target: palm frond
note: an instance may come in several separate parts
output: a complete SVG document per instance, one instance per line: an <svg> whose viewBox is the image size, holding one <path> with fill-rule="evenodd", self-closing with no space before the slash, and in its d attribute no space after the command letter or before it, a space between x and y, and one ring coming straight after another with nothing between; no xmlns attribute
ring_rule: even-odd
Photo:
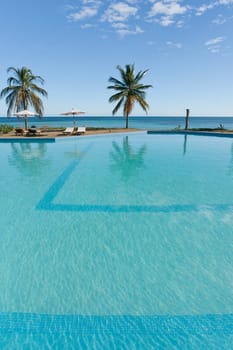
<svg viewBox="0 0 233 350"><path fill-rule="evenodd" d="M8 109L7 114L9 115L13 112L28 108L28 106L32 106L39 115L42 115L44 110L43 103L39 96L47 97L48 95L46 90L37 85L37 83L44 84L44 79L38 75L34 75L30 69L26 67L18 68L12 67L7 68L7 72L13 74L7 79L8 86L3 89L0 94L0 98L5 97L6 104L8 105Z"/></svg>
<svg viewBox="0 0 233 350"><path fill-rule="evenodd" d="M112 112L113 115L115 115L118 111L122 105L124 101L124 97L123 99L122 97L115 107Z"/></svg>
<svg viewBox="0 0 233 350"><path fill-rule="evenodd" d="M121 80L111 77L109 78L109 82L114 84L109 86L106 88L116 90L118 92L109 98L109 103L116 102L118 103L113 110L112 115L116 113L123 104L123 113L126 118L126 127L128 127L128 117L132 112L135 102L138 102L142 109L147 113L149 106L145 99L145 90L152 87L152 85L144 85L139 83L148 71L148 70L143 71L139 71L135 76L134 64L130 65L131 64L126 64L124 69L119 65L116 67L120 74Z"/></svg>

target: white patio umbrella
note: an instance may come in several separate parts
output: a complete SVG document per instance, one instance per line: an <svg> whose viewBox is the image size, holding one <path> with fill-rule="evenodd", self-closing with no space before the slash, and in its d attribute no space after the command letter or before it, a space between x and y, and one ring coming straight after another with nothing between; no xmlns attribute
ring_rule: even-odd
<svg viewBox="0 0 233 350"><path fill-rule="evenodd" d="M28 128L28 122L27 117L30 116L34 116L37 114L28 110L24 110L19 112L14 113L14 115L18 117L22 116L24 118L25 126L26 131Z"/></svg>
<svg viewBox="0 0 233 350"><path fill-rule="evenodd" d="M72 108L72 110L70 111L65 112L61 113L61 115L70 116L76 117L74 116L77 115L85 114L85 112L77 110L76 110ZM75 124L75 118L74 120L74 126Z"/></svg>

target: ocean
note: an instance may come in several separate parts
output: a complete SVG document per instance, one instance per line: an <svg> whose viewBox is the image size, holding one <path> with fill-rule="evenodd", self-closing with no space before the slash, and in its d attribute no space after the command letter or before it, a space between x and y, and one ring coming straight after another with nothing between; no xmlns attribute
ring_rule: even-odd
<svg viewBox="0 0 233 350"><path fill-rule="evenodd" d="M45 116L41 119L34 117L29 117L29 126L34 125L38 127L46 126L51 127L67 127L75 125L81 126L92 127L119 128L125 128L125 118L116 116L117 117L93 116L79 116L75 117L69 116ZM185 117L172 117L168 116L164 117L144 116L146 117L129 117L129 127L145 130L154 130L171 129L179 127L184 128L185 124ZM216 128L222 125L226 129L233 129L233 117L197 117L189 117L189 128ZM6 124L16 126L24 126L23 118L18 119L15 117L0 117L0 124Z"/></svg>

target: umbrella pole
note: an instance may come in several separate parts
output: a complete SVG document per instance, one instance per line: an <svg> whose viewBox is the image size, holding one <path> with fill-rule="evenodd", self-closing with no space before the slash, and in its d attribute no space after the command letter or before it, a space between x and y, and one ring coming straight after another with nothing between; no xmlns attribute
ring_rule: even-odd
<svg viewBox="0 0 233 350"><path fill-rule="evenodd" d="M26 114L24 117L25 129L28 130L28 120Z"/></svg>

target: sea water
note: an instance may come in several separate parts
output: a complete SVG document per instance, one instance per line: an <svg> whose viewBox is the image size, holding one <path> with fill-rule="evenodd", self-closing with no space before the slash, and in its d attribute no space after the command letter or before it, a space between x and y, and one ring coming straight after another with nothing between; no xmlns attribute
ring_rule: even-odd
<svg viewBox="0 0 233 350"><path fill-rule="evenodd" d="M116 116L117 117L106 117L100 116L96 117L80 116L75 117L45 116L41 119L34 117L28 117L29 125L35 125L38 127L44 126L55 127L67 127L75 125L90 127L121 128L125 128L125 118ZM185 124L185 117L154 117L152 116L148 117L129 117L129 127L134 128L150 130L153 129L161 129L184 128ZM220 125L227 129L233 129L233 117L189 117L189 128L218 128ZM7 124L15 126L24 126L23 118L18 119L15 117L5 118L7 117L0 117L0 124Z"/></svg>

